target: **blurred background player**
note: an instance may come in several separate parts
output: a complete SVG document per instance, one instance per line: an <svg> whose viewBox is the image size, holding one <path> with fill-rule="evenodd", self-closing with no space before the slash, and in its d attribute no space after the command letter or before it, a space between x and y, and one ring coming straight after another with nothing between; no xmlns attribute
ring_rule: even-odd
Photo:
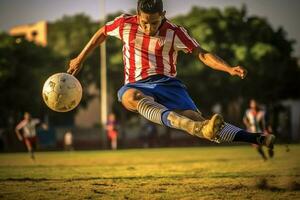
<svg viewBox="0 0 300 200"><path fill-rule="evenodd" d="M34 151L36 148L37 137L36 136L36 127L40 122L40 120L35 118L35 119L31 117L31 114L25 111L23 120L16 126L15 131L17 136L20 141L24 141L25 144L27 149L30 154L31 159L35 159L34 152Z"/></svg>
<svg viewBox="0 0 300 200"><path fill-rule="evenodd" d="M110 113L108 116L106 127L107 134L110 144L111 149L116 150L117 148L117 141L118 137L117 139L118 134L117 129L117 123L116 118L114 113Z"/></svg>
<svg viewBox="0 0 300 200"><path fill-rule="evenodd" d="M77 57L71 60L69 66L68 73L75 75L79 72L86 57L91 52L110 36L113 36L121 40L123 44L123 55L125 78L125 84L118 92L118 97L123 106L130 111L139 113L147 119L155 123L173 128L182 130L194 136L207 139L216 142L228 142L239 141L264 145L273 149L274 135L264 135L260 133L252 134L228 123L224 122L222 116L218 114L213 115L210 119L205 119L187 92L186 87L180 80L176 78L177 73L176 60L179 51L193 54L202 62L213 69L226 72L232 76L237 76L243 79L246 75L246 70L240 66L231 66L216 55L205 50L188 33L184 28L174 24L166 18L162 0L138 0L136 15L125 14L121 15L98 30Z"/></svg>
<svg viewBox="0 0 300 200"><path fill-rule="evenodd" d="M267 126L266 121L266 114L264 110L260 108L256 100L255 99L251 99L249 103L249 107L246 111L243 118L243 122L245 125L248 131L252 133L256 133L258 132L266 134L264 135L270 134L271 129L272 128ZM264 160L268 160L264 152L263 147L261 144L253 144L253 145L257 150L261 156ZM273 149L268 149L268 153L270 158L274 157L274 153Z"/></svg>
<svg viewBox="0 0 300 200"><path fill-rule="evenodd" d="M73 149L73 135L71 131L67 131L64 136L64 149L67 151L72 151Z"/></svg>

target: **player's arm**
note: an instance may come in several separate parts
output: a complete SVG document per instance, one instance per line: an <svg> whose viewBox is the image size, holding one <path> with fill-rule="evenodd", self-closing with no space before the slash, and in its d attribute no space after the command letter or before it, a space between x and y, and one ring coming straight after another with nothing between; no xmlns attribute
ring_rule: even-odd
<svg viewBox="0 0 300 200"><path fill-rule="evenodd" d="M71 60L69 64L69 68L67 72L73 75L75 75L80 71L82 64L86 58L89 54L91 52L103 42L107 37L105 33L105 27L102 27L97 31L86 45L79 55L75 58Z"/></svg>
<svg viewBox="0 0 300 200"><path fill-rule="evenodd" d="M23 121L21 122L16 126L15 131L16 134L19 140L22 141L23 140L22 133L21 135L20 131L24 126L24 122Z"/></svg>
<svg viewBox="0 0 300 200"><path fill-rule="evenodd" d="M249 121L247 117L245 115L243 118L243 122L247 129L248 128L251 126Z"/></svg>
<svg viewBox="0 0 300 200"><path fill-rule="evenodd" d="M243 79L246 76L247 72L243 67L239 66L233 67L231 66L222 59L216 55L205 50L200 47L198 47L194 50L193 54L194 52L202 62L213 69L223 71L228 73L233 76L237 75L238 76Z"/></svg>

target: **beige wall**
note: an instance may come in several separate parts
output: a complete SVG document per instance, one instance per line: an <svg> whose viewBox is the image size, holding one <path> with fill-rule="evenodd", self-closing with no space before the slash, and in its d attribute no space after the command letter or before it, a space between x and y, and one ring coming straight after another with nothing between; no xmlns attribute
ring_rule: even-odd
<svg viewBox="0 0 300 200"><path fill-rule="evenodd" d="M39 22L32 24L31 24L16 26L10 29L9 34L13 36L23 36L29 41L33 41L37 44L44 46L47 46L47 22L45 21L39 21Z"/></svg>

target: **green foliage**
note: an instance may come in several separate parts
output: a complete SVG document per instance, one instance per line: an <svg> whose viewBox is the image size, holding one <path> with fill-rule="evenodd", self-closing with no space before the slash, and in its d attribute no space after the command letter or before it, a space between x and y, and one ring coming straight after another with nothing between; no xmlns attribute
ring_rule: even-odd
<svg viewBox="0 0 300 200"><path fill-rule="evenodd" d="M65 16L58 20L53 23L49 24L48 33L48 39L49 47L55 51L58 54L64 57L64 61L61 65L61 71L66 71L69 63L70 59L75 58L81 51L96 31L100 28L100 24L94 22L87 16L83 14L78 14L73 16ZM100 61L99 54L99 50L96 50L84 64L83 72L79 76L80 81L83 85L85 91L89 91L85 88L87 88L90 83L97 82L99 86L99 65ZM83 98L83 104L86 104L86 100L87 100L91 97L89 93L86 93Z"/></svg>
<svg viewBox="0 0 300 200"><path fill-rule="evenodd" d="M214 8L204 8L194 7L188 14L175 17L172 21L186 28L189 32L200 44L203 48L216 54L233 66L240 65L245 67L249 72L248 77L244 80L219 73L206 68L203 64L197 61L190 59L190 55L180 55L177 66L180 77L186 80L188 86L193 86L198 78L199 82L198 87L190 87L192 95L196 97L202 96L201 103L210 107L217 99L221 104L226 104L242 96L244 98L256 98L265 102L276 101L286 98L299 97L300 93L299 88L300 84L299 79L300 71L297 65L296 58L292 57L293 45L293 41L288 40L285 33L282 28L274 30L265 18L254 16L248 16L245 6L240 9L232 7L221 10Z"/></svg>
<svg viewBox="0 0 300 200"><path fill-rule="evenodd" d="M1 89L0 98L0 126L7 125L8 120L15 119L21 112L28 111L36 115L44 110L44 104L42 104L41 93L43 83L47 78L49 73L53 73L58 71L60 60L49 48L45 48L34 44L23 39L17 39L2 33L0 35L0 55L1 53L0 62L0 91Z"/></svg>

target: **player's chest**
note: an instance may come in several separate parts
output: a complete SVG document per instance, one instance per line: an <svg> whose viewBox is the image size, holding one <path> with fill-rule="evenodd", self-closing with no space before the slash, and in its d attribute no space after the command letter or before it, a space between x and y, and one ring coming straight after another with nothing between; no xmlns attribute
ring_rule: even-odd
<svg viewBox="0 0 300 200"><path fill-rule="evenodd" d="M125 47L130 48L144 52L153 52L165 50L169 50L173 48L174 35L174 31L170 30L168 30L163 33L158 32L158 34L154 36L150 36L143 34L144 33L140 31L140 29L135 30L130 27L128 27L123 29L123 42L125 46Z"/></svg>

